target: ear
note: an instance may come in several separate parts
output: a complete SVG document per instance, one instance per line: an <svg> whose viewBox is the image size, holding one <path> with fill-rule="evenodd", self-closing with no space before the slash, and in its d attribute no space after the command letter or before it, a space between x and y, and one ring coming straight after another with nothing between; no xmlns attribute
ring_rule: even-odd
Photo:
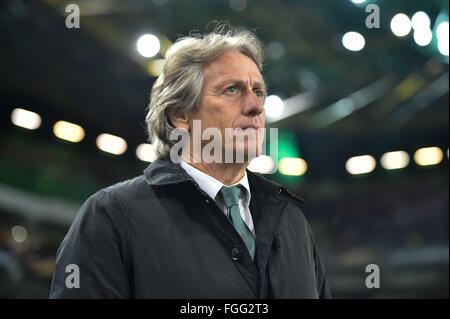
<svg viewBox="0 0 450 319"><path fill-rule="evenodd" d="M180 113L176 114L175 112L171 111L169 111L169 117L173 125L178 128L184 129L188 131L190 130L190 125L188 116L186 114Z"/></svg>

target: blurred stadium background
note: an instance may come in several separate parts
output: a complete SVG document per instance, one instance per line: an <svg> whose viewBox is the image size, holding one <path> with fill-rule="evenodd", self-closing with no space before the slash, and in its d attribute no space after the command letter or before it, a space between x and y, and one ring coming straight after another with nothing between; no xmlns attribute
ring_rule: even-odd
<svg viewBox="0 0 450 319"><path fill-rule="evenodd" d="M267 126L279 129L278 159L262 158L252 164L252 170L264 173L277 166L276 173L264 175L281 183L308 200L303 211L310 222L327 269L333 295L337 298L448 298L449 132L449 84L448 76L449 32L447 0L283 0L202 0L192 1L170 0L46 0L7 0L0 3L0 31L2 42L0 54L1 143L0 154L0 298L47 298L57 249L82 202L102 187L139 175L152 159L151 146L146 145L145 116L151 87L164 61L164 53L176 39L192 31L203 32L208 22L226 20L236 27L254 30L266 44L267 58L264 73L269 89L266 105ZM366 265L374 263L380 267L381 287L376 289L365 288ZM80 6L80 28L66 28L67 6L72 3ZM371 3L379 7L379 28L367 28L365 19L375 11L365 11Z"/></svg>

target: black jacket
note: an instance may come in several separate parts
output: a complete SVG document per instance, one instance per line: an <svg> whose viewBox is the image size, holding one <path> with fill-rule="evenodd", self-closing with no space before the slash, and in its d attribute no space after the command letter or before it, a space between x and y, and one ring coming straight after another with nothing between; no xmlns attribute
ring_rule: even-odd
<svg viewBox="0 0 450 319"><path fill-rule="evenodd" d="M216 204L179 165L173 163L168 159L158 159L145 170L143 175L101 190L89 198L81 208L58 250L49 298L225 298L230 299L253 298L330 298L330 293L324 268L315 245L310 227L299 207L303 200L276 184L247 170L251 193L250 209L256 230L256 258L252 260L241 238L225 215ZM79 270L79 288L66 286L66 279L75 273L66 266L76 264Z"/></svg>

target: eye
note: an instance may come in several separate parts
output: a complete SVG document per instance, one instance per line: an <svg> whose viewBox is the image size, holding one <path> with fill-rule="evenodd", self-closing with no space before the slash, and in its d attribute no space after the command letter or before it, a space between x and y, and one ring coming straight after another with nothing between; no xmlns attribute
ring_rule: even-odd
<svg viewBox="0 0 450 319"><path fill-rule="evenodd" d="M228 93L236 93L237 91L237 90L236 86L231 86L227 88L226 91Z"/></svg>
<svg viewBox="0 0 450 319"><path fill-rule="evenodd" d="M264 97L264 92L260 89L254 89L254 92L256 96L261 98Z"/></svg>

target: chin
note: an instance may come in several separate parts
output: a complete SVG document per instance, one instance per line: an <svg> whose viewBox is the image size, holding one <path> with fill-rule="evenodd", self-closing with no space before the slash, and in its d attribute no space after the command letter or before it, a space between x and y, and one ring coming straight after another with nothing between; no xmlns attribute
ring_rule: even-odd
<svg viewBox="0 0 450 319"><path fill-rule="evenodd" d="M245 142L244 146L238 144L234 149L235 158L236 163L240 163L243 158L243 162L249 162L256 157L258 157L262 152L262 145L263 144L254 142L254 143L250 142L250 143Z"/></svg>

